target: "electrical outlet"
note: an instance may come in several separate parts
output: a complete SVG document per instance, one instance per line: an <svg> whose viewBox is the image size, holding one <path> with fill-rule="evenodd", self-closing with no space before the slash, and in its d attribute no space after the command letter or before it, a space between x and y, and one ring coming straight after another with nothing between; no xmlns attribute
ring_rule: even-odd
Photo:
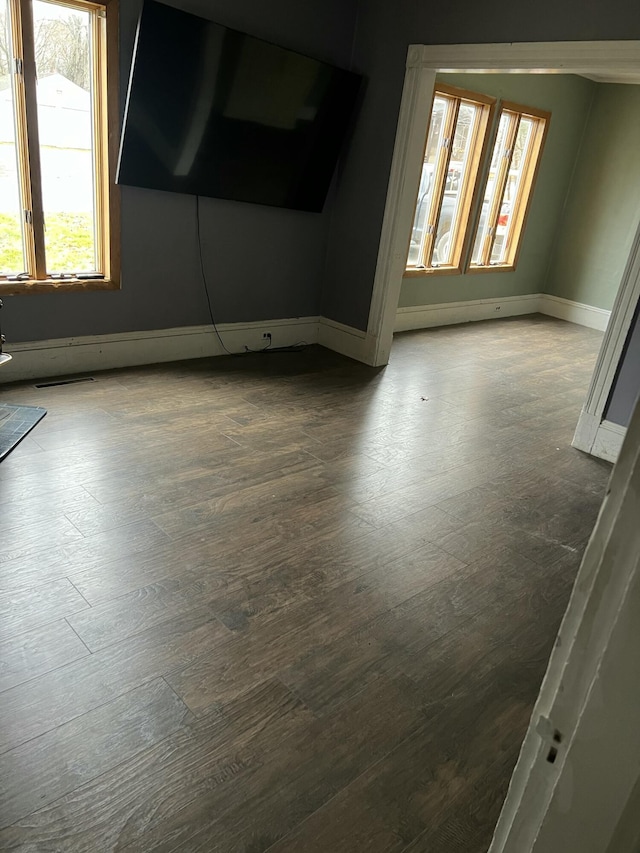
<svg viewBox="0 0 640 853"><path fill-rule="evenodd" d="M271 333L269 332L265 332L267 333L263 333L262 338L271 341L272 337Z"/></svg>

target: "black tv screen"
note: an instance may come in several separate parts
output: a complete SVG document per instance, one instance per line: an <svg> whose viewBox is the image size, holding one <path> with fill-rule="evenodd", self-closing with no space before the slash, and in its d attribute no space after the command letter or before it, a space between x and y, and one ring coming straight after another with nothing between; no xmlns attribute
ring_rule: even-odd
<svg viewBox="0 0 640 853"><path fill-rule="evenodd" d="M355 104L361 80L358 75L152 0L145 0L138 27L120 150L117 181L123 184L311 211L321 211Z"/></svg>

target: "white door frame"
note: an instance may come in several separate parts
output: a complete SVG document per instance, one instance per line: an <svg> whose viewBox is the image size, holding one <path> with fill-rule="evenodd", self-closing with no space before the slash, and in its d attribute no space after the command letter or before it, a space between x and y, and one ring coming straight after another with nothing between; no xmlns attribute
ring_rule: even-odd
<svg viewBox="0 0 640 853"><path fill-rule="evenodd" d="M594 370L572 442L576 448L612 462L616 461L626 429L605 419L605 410L637 304L640 299L640 225L634 239Z"/></svg>
<svg viewBox="0 0 640 853"><path fill-rule="evenodd" d="M636 79L640 73L640 41L598 41L594 42L567 42L467 45L410 45L408 51L404 84L378 254L367 332L367 362L376 366L388 364L402 280L411 231L436 72L555 73ZM600 414L604 408L622 346L616 351L625 323L628 331L630 320L627 310L632 301L632 293L619 293L610 326L619 329L619 334L606 336L601 354L598 387L593 396L593 408L604 397ZM640 222L636 239L623 280L629 290L634 282L632 269L636 270L635 283L640 288L636 266L640 263Z"/></svg>
<svg viewBox="0 0 640 853"><path fill-rule="evenodd" d="M638 794L640 787L640 728L637 723L640 698L640 673L636 652L640 635L640 405L633 415L567 608L495 832L489 853L636 853L640 829Z"/></svg>

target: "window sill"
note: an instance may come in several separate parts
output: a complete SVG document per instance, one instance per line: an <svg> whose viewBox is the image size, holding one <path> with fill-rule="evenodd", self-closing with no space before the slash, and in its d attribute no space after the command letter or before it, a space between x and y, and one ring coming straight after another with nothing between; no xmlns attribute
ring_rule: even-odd
<svg viewBox="0 0 640 853"><path fill-rule="evenodd" d="M413 277L438 276L447 275L460 275L461 271L460 267L446 267L438 267L421 269L411 268L406 268L402 276L408 278Z"/></svg>
<svg viewBox="0 0 640 853"><path fill-rule="evenodd" d="M506 272L511 272L515 271L515 264L505 264L503 265L494 265L474 267L469 266L466 271L467 274L480 274Z"/></svg>
<svg viewBox="0 0 640 853"><path fill-rule="evenodd" d="M24 295L34 293L41 293L95 291L108 291L120 289L119 281L111 279L67 279L63 280L50 280L0 281L0 295Z"/></svg>

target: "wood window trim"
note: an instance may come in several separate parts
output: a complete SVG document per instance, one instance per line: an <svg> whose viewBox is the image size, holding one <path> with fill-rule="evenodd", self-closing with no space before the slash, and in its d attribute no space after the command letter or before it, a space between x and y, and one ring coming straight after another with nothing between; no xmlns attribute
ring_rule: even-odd
<svg viewBox="0 0 640 853"><path fill-rule="evenodd" d="M439 188L437 193L433 193L426 219L425 225L430 222L437 223L433 226L435 230L439 221L443 202L447 176L453 146L449 144L445 154L438 156L434 172L434 185ZM443 130L444 137L452 140L458 116L460 101L456 99L451 107L451 98L448 98L450 105L447 109L446 124ZM437 233L434 229L434 233L426 235L423 255L433 255ZM436 89L434 95L443 94L440 90Z"/></svg>
<svg viewBox="0 0 640 853"><path fill-rule="evenodd" d="M494 123L497 106L497 98L481 95L485 100L486 109L484 117L482 131L478 127L478 132L483 132L482 144L476 148L468 178L470 182L471 174L475 175L470 194L466 207L466 226L460 229L459 261L457 269L460 275L464 272L467 260L470 255L472 242L474 234L473 221L474 213L478 208L482 187L481 173L482 167L491 149L491 129Z"/></svg>
<svg viewBox="0 0 640 853"><path fill-rule="evenodd" d="M546 120L548 124L551 118L551 112L536 108L531 106L509 101L501 101L500 106L500 110L507 110L513 112L517 112L525 116L529 116Z"/></svg>
<svg viewBox="0 0 640 853"><path fill-rule="evenodd" d="M517 113L517 119L513 131L514 139L522 117L530 117L537 120L534 131L535 137L527 153L527 161L524 167L524 175L517 197L513 214L515 224L508 238L510 246L515 245L511 260L505 263L498 264L472 265L472 241L470 241L464 273L471 275L504 272L512 272L516 270L522 246L522 235L525 229L551 120L551 112L509 101L501 101L492 146L495 144L500 115L504 112ZM478 207L476 227L470 230L474 242L480 223L480 207ZM500 209L504 195L504 186L502 192L497 195L497 208ZM483 194L488 176L481 183ZM511 157L506 171L507 175L511 164Z"/></svg>
<svg viewBox="0 0 640 853"><path fill-rule="evenodd" d="M489 106L495 106L498 98L463 88L454 86L449 84L436 81L434 92L434 98L437 93L440 93L464 100L469 100Z"/></svg>
<svg viewBox="0 0 640 853"><path fill-rule="evenodd" d="M17 282L12 281L0 280L0 296L37 294L60 292L78 292L111 291L120 290L120 284L118 280L104 279L87 280L83 279L66 279L62 280L50 279L41 280L30 279Z"/></svg>
<svg viewBox="0 0 640 853"><path fill-rule="evenodd" d="M516 224L510 236L510 243L515 243L516 248L513 257L511 268L515 270L518 262L522 245L522 235L525 229L536 183L539 172L541 160L549 128L551 115L547 113L543 115L527 112L526 115L532 115L538 118L544 119L544 125L538 124L535 129L536 139L530 150L523 185L517 200L517 215ZM530 163L535 152L535 162Z"/></svg>
<svg viewBox="0 0 640 853"><path fill-rule="evenodd" d="M98 227L101 231L104 279L48 279L44 265L44 213L42 205L42 180L40 166L37 109L35 58L31 0L9 0L12 18L15 23L12 29L14 55L23 57L23 71L16 89L17 141L21 163L20 184L23 199L32 213L31 227L25 230L26 251L36 278L18 281L0 278L0 295L21 295L67 291L82 292L120 289L120 191L115 181L119 140L118 72L119 54L119 17L118 0L104 0L100 4L87 0L56 0L56 4L78 9L105 9L104 26L104 41L99 37L96 61L92 67L95 91L100 93L94 115L95 138L100 140L102 163L97 172L97 180L101 184L107 174L106 192L97 193L102 202L96 212ZM100 25L93 17L94 36ZM97 74L98 62L102 73Z"/></svg>
<svg viewBox="0 0 640 853"><path fill-rule="evenodd" d="M452 255L455 263L434 267L415 267L405 266L403 277L407 278L449 275L462 275L465 270L465 260L470 251L470 243L474 232L470 226L480 190L480 171L491 142L491 129L494 119L498 98L444 83L437 82L433 91L430 108L431 116L435 99L439 94L458 100L450 119L455 130L460 105L462 101L469 101L481 107L482 111L476 126L472 146L472 154L464 180L464 185L461 195L461 213ZM438 222L444 195L444 189L437 198L432 199L432 209L426 218ZM449 151L440 164L445 175L451 158L451 145ZM430 125L430 121L427 128L423 150L426 149ZM432 253L423 251L423 255ZM443 177L438 175L437 181Z"/></svg>

